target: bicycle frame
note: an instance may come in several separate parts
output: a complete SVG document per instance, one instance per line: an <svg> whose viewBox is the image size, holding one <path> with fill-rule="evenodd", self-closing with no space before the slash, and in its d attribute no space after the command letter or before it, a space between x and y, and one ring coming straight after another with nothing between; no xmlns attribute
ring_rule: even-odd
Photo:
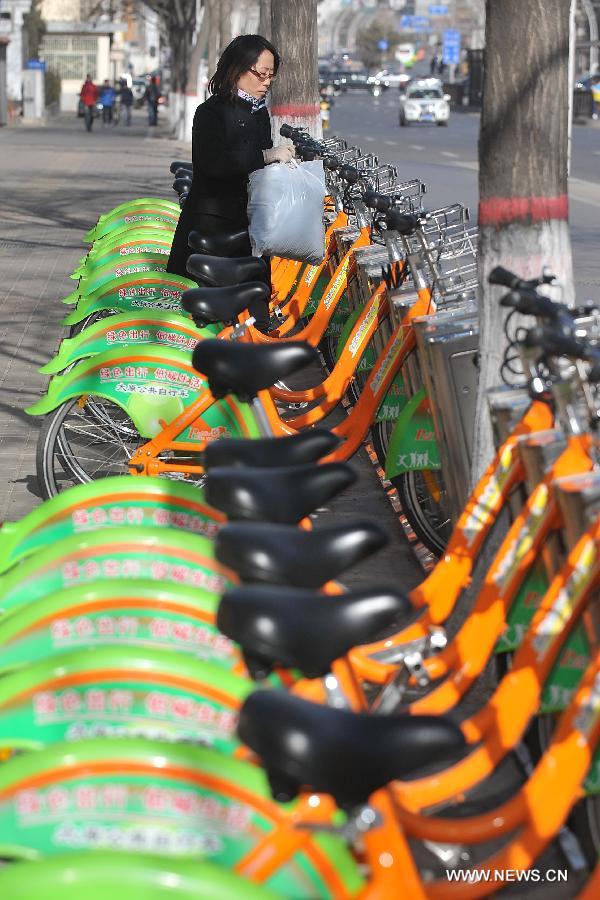
<svg viewBox="0 0 600 900"><path fill-rule="evenodd" d="M402 324L392 334L380 356L379 362L372 370L357 404L345 421L331 430L344 440L327 459L328 461L349 459L359 447L368 431L374 416L395 376L414 344L415 339L409 324L411 319L430 310L431 300L428 290L423 290ZM205 444L177 441L177 437L192 425L202 429L202 415L215 403L210 391L205 391L155 437L137 449L130 461L131 472L138 475L159 474L166 472L180 472L188 474L202 474L202 466L165 463L158 458L160 454L170 449L199 452ZM264 433L281 436L297 433L294 428L282 420L268 391L261 391L253 406L263 423Z"/></svg>

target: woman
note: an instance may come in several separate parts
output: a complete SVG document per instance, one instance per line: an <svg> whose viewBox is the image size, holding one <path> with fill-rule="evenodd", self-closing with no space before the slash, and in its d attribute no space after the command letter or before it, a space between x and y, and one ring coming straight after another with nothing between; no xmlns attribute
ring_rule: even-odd
<svg viewBox="0 0 600 900"><path fill-rule="evenodd" d="M190 252L187 241L190 231L195 230L206 235L238 231L248 227L247 208L247 182L250 173L272 163L290 161L294 149L284 145L273 149L270 120L265 99L271 83L276 76L280 62L279 54L271 43L260 35L243 35L234 39L224 51L209 85L210 97L197 108L194 118L192 136L193 182L178 223L167 268L170 273L186 275L186 262ZM268 305L264 303L250 310L256 319L256 325L264 331L268 325ZM250 239L241 255L251 255Z"/></svg>

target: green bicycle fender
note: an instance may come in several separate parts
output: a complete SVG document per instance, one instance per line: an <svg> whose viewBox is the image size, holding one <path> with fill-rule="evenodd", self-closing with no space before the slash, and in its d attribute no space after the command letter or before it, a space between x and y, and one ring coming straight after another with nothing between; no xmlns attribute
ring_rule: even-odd
<svg viewBox="0 0 600 900"><path fill-rule="evenodd" d="M91 243L103 234L105 229L110 227L113 222L121 220L125 216L129 216L144 210L167 214L178 217L180 213L179 203L161 198L142 198L122 203L105 214L100 215L96 223L84 236L84 241Z"/></svg>
<svg viewBox="0 0 600 900"><path fill-rule="evenodd" d="M106 317L93 323L73 337L62 340L56 356L38 370L42 374L57 374L78 360L104 352L112 348L127 346L133 348L142 344L162 344L186 351L192 351L198 342L203 339L217 336L221 330L221 325L212 324L202 329L198 328L188 316L170 312L154 312L143 316L127 313Z"/></svg>
<svg viewBox="0 0 600 900"><path fill-rule="evenodd" d="M234 583L235 575L215 560L214 544L211 539L172 528L133 527L127 526L67 537L27 558L0 577L0 612L4 613L18 606L38 599L46 594L73 586L98 581L128 578L145 578L194 586L213 594L220 594Z"/></svg>
<svg viewBox="0 0 600 900"><path fill-rule="evenodd" d="M97 240L88 251L85 263L97 264L102 257L126 247L134 246L147 241L159 242L162 246L171 246L173 237L171 230L150 225L146 225L122 232L111 233Z"/></svg>
<svg viewBox="0 0 600 900"><path fill-rule="evenodd" d="M90 294L79 296L76 302L75 309L64 318L62 324L67 325L75 324L96 310L111 308L130 309L134 312L151 309L163 310L176 309L181 312L180 300L182 293L197 286L196 282L182 276L156 272L138 277L134 275L122 279L116 279Z"/></svg>
<svg viewBox="0 0 600 900"><path fill-rule="evenodd" d="M5 857L55 856L74 850L104 849L116 844L120 850L141 853L160 849L161 854L205 858L230 870L278 823L289 822L298 803L276 804L271 798L265 773L258 767L206 748L145 740L108 738L52 745L48 748L14 756L0 767L0 853ZM304 848L294 853L268 880L265 887L290 900L336 900L341 896L357 896L365 883L343 839L334 834L312 834ZM345 819L339 812L331 818L331 824L342 825Z"/></svg>
<svg viewBox="0 0 600 900"><path fill-rule="evenodd" d="M391 437L386 457L385 476L390 480L409 471L440 469L439 452L425 389L421 388L406 404L400 412Z"/></svg>
<svg viewBox="0 0 600 900"><path fill-rule="evenodd" d="M213 538L224 518L218 511L206 504L202 489L188 483L157 477L132 478L128 476L115 476L78 485L49 499L15 523L5 523L0 530L0 573L4 572L20 560L68 536L85 533L99 529L125 526L172 527Z"/></svg>
<svg viewBox="0 0 600 900"><path fill-rule="evenodd" d="M122 234L134 228L145 227L159 227L174 232L179 216L167 210L156 210L145 208L131 211L127 214L122 214L106 222L101 226L96 226L96 233L94 238L84 237L84 240L95 243L96 240L101 240L109 235Z"/></svg>
<svg viewBox="0 0 600 900"><path fill-rule="evenodd" d="M132 241L145 240L156 240L164 243L172 240L172 234L171 229L166 229L161 226L140 224L139 226L127 230L123 232L110 233L96 240L88 250L86 260L95 261L109 250L115 249L123 245L128 246Z"/></svg>
<svg viewBox="0 0 600 900"><path fill-rule="evenodd" d="M125 854L121 851L68 852L56 858L39 859L4 867L0 873L0 896L12 900L29 900L33 897L43 900L96 900L162 900L238 900L277 900L277 896L271 891L217 865L190 859L167 859L162 856Z"/></svg>
<svg viewBox="0 0 600 900"><path fill-rule="evenodd" d="M92 246L98 241L103 241L107 238L120 238L126 236L129 231L140 228L159 228L163 231L173 235L177 226L177 218L170 213L165 211L148 212L141 210L129 216L124 216L105 226L96 237Z"/></svg>
<svg viewBox="0 0 600 900"><path fill-rule="evenodd" d="M82 256L69 278L77 279L93 277L94 273L108 265L126 265L128 258L168 259L171 248L170 234L166 236L164 230L159 234L151 232L150 228L139 228L133 233L127 232L127 240L123 241L112 242L103 249L95 244L86 255ZM96 253L92 252L96 247Z"/></svg>
<svg viewBox="0 0 600 900"><path fill-rule="evenodd" d="M155 263L166 267L169 256L169 247L163 242L159 242L154 238L148 242L139 237L131 243L125 245L121 244L87 262L87 257L73 273L70 278L81 278L81 287L88 292L96 289L97 285L90 286L94 280L99 279L105 282L109 274L118 268L141 264L147 262Z"/></svg>
<svg viewBox="0 0 600 900"><path fill-rule="evenodd" d="M104 645L170 649L232 670L240 664L241 657L236 645L220 633L216 625L216 618L220 597L205 590L187 585L132 578L97 582L60 589L37 600L14 609L0 619L0 672L4 673L12 669L66 650L93 648Z"/></svg>
<svg viewBox="0 0 600 900"><path fill-rule="evenodd" d="M163 208L175 212L179 211L179 205L176 201L160 197L145 197L124 201L105 213L100 214L91 230L95 228L114 217L117 217L132 210L136 210L140 207L151 206L161 210Z"/></svg>
<svg viewBox="0 0 600 900"><path fill-rule="evenodd" d="M98 268L91 268L89 272L84 272L79 280L78 286L66 297L61 302L65 305L75 305L80 298L94 293L122 278L150 273L157 273L164 274L166 270L167 260L164 255L156 253L154 257L139 254L124 261L118 260L115 264L114 260Z"/></svg>
<svg viewBox="0 0 600 900"><path fill-rule="evenodd" d="M160 345L145 345L139 348L133 367L130 354L114 351L108 351L80 362L66 373L52 378L46 396L25 411L32 415L45 415L66 401L78 397L99 397L112 401L125 411L133 422L141 437L151 438L160 432L163 422L171 422L206 389L206 384L191 366L191 355ZM201 421L193 423L178 437L179 441L204 443L222 437L256 438L260 436L260 429L251 407L230 397L214 402L202 415Z"/></svg>
<svg viewBox="0 0 600 900"><path fill-rule="evenodd" d="M96 396L112 401L126 412L143 438L154 437L162 428L162 422L171 422L188 406L208 390L207 384L191 366L191 352L180 351L168 346L146 344L139 347L133 359L127 347L108 351L81 361L64 374L52 377L46 395L25 411L31 415L45 415L67 401L79 397ZM178 437L178 441L196 441L200 444L221 437L235 437L254 438L260 436L260 430L250 405L241 403L231 396L214 402L202 415L201 422L193 423Z"/></svg>
<svg viewBox="0 0 600 900"><path fill-rule="evenodd" d="M198 659L171 649L106 645L61 652L27 664L4 675L0 681L0 748L7 750L32 750L62 741L108 736L125 737L144 737L172 742L190 741L213 747L226 755L234 753L241 745L235 731L241 704L256 687L250 678L243 678L212 662Z"/></svg>

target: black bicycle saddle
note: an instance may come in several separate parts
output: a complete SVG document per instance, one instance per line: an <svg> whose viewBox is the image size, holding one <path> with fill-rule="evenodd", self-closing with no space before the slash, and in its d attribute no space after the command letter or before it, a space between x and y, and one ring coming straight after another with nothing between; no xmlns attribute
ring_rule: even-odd
<svg viewBox="0 0 600 900"><path fill-rule="evenodd" d="M197 231L190 231L188 238L188 244L189 248L197 253L205 254L218 257L236 257L244 251L247 253L248 237L248 231L246 229L233 232L209 235L201 234Z"/></svg>
<svg viewBox="0 0 600 900"><path fill-rule="evenodd" d="M224 512L229 520L245 519L290 524L296 524L322 506L355 481L356 476L351 466L342 462L318 466L311 463L302 465L269 469L261 468L213 468L207 473L204 488L204 496L208 504Z"/></svg>
<svg viewBox="0 0 600 900"><path fill-rule="evenodd" d="M336 577L346 569L383 547L388 542L388 536L378 524L370 520L356 521L347 524L320 527L309 531L286 525L237 522L224 526L216 537L215 546L216 557L221 563L237 572L242 581L286 584L299 587L316 588Z"/></svg>
<svg viewBox="0 0 600 900"><path fill-rule="evenodd" d="M179 196L186 191L190 191L189 190L192 184L191 179L184 177L177 177L174 181L172 186L175 192L177 192Z"/></svg>
<svg viewBox="0 0 600 900"><path fill-rule="evenodd" d="M170 165L170 173L175 174L178 169L183 168L192 171L193 166L191 161L173 160Z"/></svg>
<svg viewBox="0 0 600 900"><path fill-rule="evenodd" d="M263 282L247 282L235 285L223 287L200 287L187 290L181 295L181 303L184 309L191 314L196 325L203 327L212 323L231 323L236 321L240 313L247 309L250 304L255 302L270 299L270 288Z"/></svg>
<svg viewBox="0 0 600 900"><path fill-rule="evenodd" d="M319 360L318 352L306 342L289 342L277 344L253 344L227 340L207 339L199 342L193 352L192 361L194 368L208 379L210 390L216 398L221 398L232 392L242 400L249 400L255 397L259 391L270 387L280 380Z"/></svg>
<svg viewBox="0 0 600 900"><path fill-rule="evenodd" d="M353 712L312 703L283 691L259 690L249 695L241 709L237 728L239 738L258 754L266 771L274 797L281 802L292 800L303 786L314 792L331 794L341 808L350 809L366 803L372 793L396 779L401 779L434 762L445 762L456 757L465 748L465 740L459 727L443 716L413 716L406 714L387 716Z"/></svg>
<svg viewBox="0 0 600 900"><path fill-rule="evenodd" d="M275 666L298 669L308 678L324 677L330 672L332 663L353 647L376 640L391 628L397 629L404 626L415 611L407 596L399 591L387 588L368 588L332 597L312 590L266 585L244 585L227 591L222 597L217 616L217 625L220 631L241 646L250 674L254 677L266 677Z"/></svg>
<svg viewBox="0 0 600 900"><path fill-rule="evenodd" d="M216 256L211 256L198 253L188 257L186 268L192 277L203 284L215 287L221 287L235 285L245 281L266 280L267 266L262 258L253 256L234 258L227 258Z"/></svg>
<svg viewBox="0 0 600 900"><path fill-rule="evenodd" d="M207 445L204 451L204 467L206 472L215 467L247 466L271 468L277 466L288 466L314 462L332 452L340 444L340 439L332 432L322 428L313 428L288 437L249 439L222 438Z"/></svg>

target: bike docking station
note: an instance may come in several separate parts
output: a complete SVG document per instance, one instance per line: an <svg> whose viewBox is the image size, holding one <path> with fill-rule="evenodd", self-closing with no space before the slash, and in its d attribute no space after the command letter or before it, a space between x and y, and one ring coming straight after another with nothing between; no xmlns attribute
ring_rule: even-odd
<svg viewBox="0 0 600 900"><path fill-rule="evenodd" d="M476 485L469 489L478 369L477 232L460 202L425 213L421 181L399 182L395 168L335 137L321 141L283 125L301 160L323 162L326 195L313 212L325 254L272 249L270 288L264 259L233 254L247 234L190 235L189 278L175 286L163 269L180 205L152 196L123 204L101 218L85 237L93 246L77 268L70 336L42 371L52 376L47 394L27 411L42 417L36 473L46 501L18 523L3 523L0 559L0 752L0 851L7 863L0 872L0 897L32 896L31 884L43 886L48 858L76 890L54 890L50 896L160 900L171 894L223 900L353 900L465 898L495 894L516 873L569 876L569 896L600 897L600 866L580 894L575 834L590 873L600 852L600 630L596 603L600 578L600 348L600 308L569 309L544 295L550 274L526 281L498 265L488 281L504 289L498 302L531 319L527 328L506 317L506 350L499 374L505 385L488 393L496 447ZM349 461L365 446L427 574L408 591L398 543L358 579L352 569L403 535L364 514L367 500ZM269 306L269 329L258 330L248 307L259 300ZM346 489L345 508L360 508L361 518L349 520L333 502ZM184 195L186 164L174 160L175 189ZM12 889L22 867L25 894Z"/></svg>

